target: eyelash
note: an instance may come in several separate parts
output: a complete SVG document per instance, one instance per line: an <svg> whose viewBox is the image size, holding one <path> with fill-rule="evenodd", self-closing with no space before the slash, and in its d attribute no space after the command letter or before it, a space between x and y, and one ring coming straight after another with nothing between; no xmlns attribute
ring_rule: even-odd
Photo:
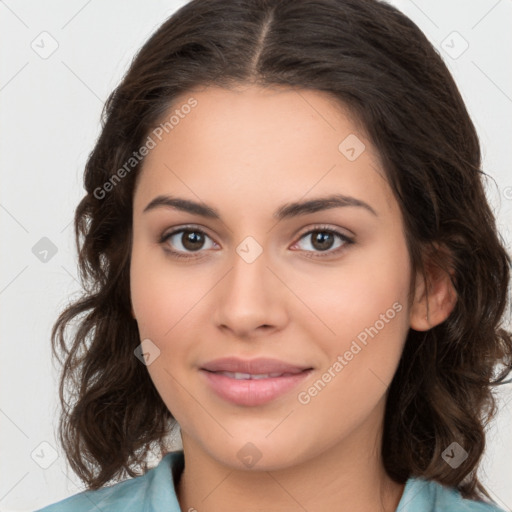
<svg viewBox="0 0 512 512"><path fill-rule="evenodd" d="M314 256L306 256L312 258L321 258L334 256L346 248L346 246L355 243L353 238L351 238L344 234L336 230L323 225L319 225L304 233L300 236L299 241L303 238L316 232L329 233L337 236L345 243L334 250L328 250L323 252L313 251L305 251L308 252L318 252L318 255ZM201 234L211 238L205 231L192 225L193 226L184 226L177 230L162 235L159 240L159 244L165 244L169 238L179 233L182 233L187 231ZM198 256L185 255L181 252L168 249L164 249L175 258L182 259L188 259L195 258Z"/></svg>

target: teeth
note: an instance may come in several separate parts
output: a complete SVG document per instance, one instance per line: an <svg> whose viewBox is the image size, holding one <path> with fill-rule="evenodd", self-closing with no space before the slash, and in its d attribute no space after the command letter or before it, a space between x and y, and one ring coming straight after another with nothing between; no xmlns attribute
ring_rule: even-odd
<svg viewBox="0 0 512 512"><path fill-rule="evenodd" d="M258 374L250 374L246 373L232 372L223 371L221 372L215 372L238 380L246 380L250 379L253 380L269 378L275 377L279 377L286 374L280 373Z"/></svg>

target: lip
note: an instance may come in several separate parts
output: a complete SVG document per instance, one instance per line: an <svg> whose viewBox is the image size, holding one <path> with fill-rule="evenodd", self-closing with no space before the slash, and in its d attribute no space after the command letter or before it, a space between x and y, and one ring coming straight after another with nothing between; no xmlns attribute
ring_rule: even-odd
<svg viewBox="0 0 512 512"><path fill-rule="evenodd" d="M292 364L276 359L268 358L244 359L233 357L225 357L208 362L200 367L203 370L207 370L211 372L216 372L223 371L254 374L281 373L291 373L296 374L300 373L304 370L312 368L309 366Z"/></svg>
<svg viewBox="0 0 512 512"><path fill-rule="evenodd" d="M291 390L297 386L307 378L313 370L311 367L293 365L279 360L262 358L250 360L245 360L234 358L223 358L205 364L200 370L210 388L221 398L237 405L250 406L262 405L271 401ZM256 374L285 373L281 376L256 379L236 379L218 372L223 371L238 373Z"/></svg>

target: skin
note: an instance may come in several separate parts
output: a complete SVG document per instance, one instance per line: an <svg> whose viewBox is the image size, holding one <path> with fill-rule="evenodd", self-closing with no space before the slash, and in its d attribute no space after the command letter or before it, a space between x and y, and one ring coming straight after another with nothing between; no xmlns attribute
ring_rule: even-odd
<svg viewBox="0 0 512 512"><path fill-rule="evenodd" d="M319 91L242 86L229 90L213 87L190 91L176 100L173 111L193 96L199 103L147 154L134 196L131 272L132 312L139 326L141 340L149 338L161 352L147 368L159 394L180 425L185 456L185 469L176 488L181 509L201 512L255 510L325 512L325 510L395 511L405 487L391 480L382 467L380 450L386 394L398 364L409 328L426 330L445 320L454 306L455 294L447 275L431 270L428 297L422 279L418 278L412 302L407 297L412 276L401 213L383 172L377 152L348 112L328 95ZM237 406L213 394L198 369L206 361L232 355L244 358L269 357L315 368L305 384L262 406ZM360 334L397 303L403 307L344 367L308 404L299 403L297 395L317 381ZM335 192L358 198L372 206L377 216L357 205L333 208L277 222L271 214L284 203L329 195ZM217 221L166 207L142 213L147 204L159 194L169 194L213 205L223 218ZM352 245L335 236L325 253L307 232L321 224L355 239ZM160 244L160 236L192 223L207 234L195 252L180 233ZM367 147L357 159L351 162L337 147L350 134L355 134ZM235 250L248 235L255 239L263 252L249 264ZM250 441L262 457L249 468L237 454ZM166 248L190 255L189 259L173 259ZM326 254L344 246L340 253L321 258Z"/></svg>

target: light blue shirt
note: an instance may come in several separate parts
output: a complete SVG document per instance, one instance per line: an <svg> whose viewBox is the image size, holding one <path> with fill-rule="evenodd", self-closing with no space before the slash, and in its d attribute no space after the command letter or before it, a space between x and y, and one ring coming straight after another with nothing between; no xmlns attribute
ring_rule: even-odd
<svg viewBox="0 0 512 512"><path fill-rule="evenodd" d="M173 481L178 481L184 466L184 455L183 450L167 453L158 465L143 475L120 482L109 487L85 491L43 508L34 512L127 512L131 511L144 512L181 512ZM442 485L436 482L411 477L407 481L396 512L506 512L497 507L480 501L464 499L456 489Z"/></svg>

